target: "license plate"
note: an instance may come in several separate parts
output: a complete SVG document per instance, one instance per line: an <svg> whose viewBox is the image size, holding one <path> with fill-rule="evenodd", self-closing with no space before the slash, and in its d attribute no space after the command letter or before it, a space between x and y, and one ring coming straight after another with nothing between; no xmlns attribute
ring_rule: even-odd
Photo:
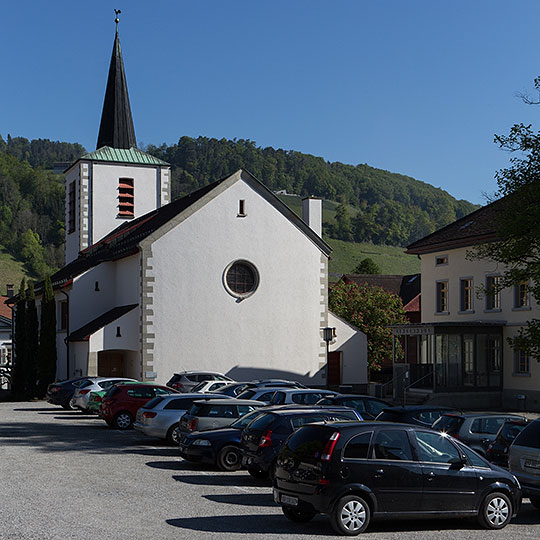
<svg viewBox="0 0 540 540"><path fill-rule="evenodd" d="M297 497L293 497L286 495L281 495L281 502L290 506L297 506L298 504L298 499Z"/></svg>

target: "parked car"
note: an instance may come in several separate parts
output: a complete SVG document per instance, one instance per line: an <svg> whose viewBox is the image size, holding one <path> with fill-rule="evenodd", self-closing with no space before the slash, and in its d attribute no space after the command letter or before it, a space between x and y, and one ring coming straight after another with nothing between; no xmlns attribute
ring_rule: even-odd
<svg viewBox="0 0 540 540"><path fill-rule="evenodd" d="M275 392L270 400L270 404L275 405L286 404L309 405L313 405L324 398L338 395L338 393L330 390L312 389L307 389L281 389Z"/></svg>
<svg viewBox="0 0 540 540"><path fill-rule="evenodd" d="M529 498L532 504L538 509L540 509L540 419L536 419L528 424L516 437L510 447L509 454L509 469L518 479L522 486L523 495Z"/></svg>
<svg viewBox="0 0 540 540"><path fill-rule="evenodd" d="M273 476L277 455L281 446L288 436L304 424L315 422L339 420L358 422L363 419L355 410L345 407L316 407L316 408L284 406L283 408L273 408L260 416L243 429L240 448L242 455L242 464L254 478L263 479L269 476Z"/></svg>
<svg viewBox="0 0 540 540"><path fill-rule="evenodd" d="M187 434L194 431L204 431L220 427L224 427L228 426L237 419L254 410L266 405L265 403L252 400L245 400L237 398L225 398L210 401L200 400L195 401L189 411L180 418L178 429L180 433L181 440Z"/></svg>
<svg viewBox="0 0 540 540"><path fill-rule="evenodd" d="M461 443L442 433L418 426L379 422L335 423L303 426L287 439L278 456L274 484L274 499L282 508L284 514L290 521L307 522L318 513L328 514L333 528L338 534L352 536L365 531L372 518L438 518L477 517L483 528L502 529L518 511L521 500L520 485L513 475L492 464Z"/></svg>
<svg viewBox="0 0 540 540"><path fill-rule="evenodd" d="M224 397L217 394L205 393L189 393L180 395L176 394L158 396L148 402L137 411L136 417L133 427L138 430L149 436L165 439L171 444L178 445L179 441L178 432L178 424L181 416L191 409L194 401L223 399Z"/></svg>
<svg viewBox="0 0 540 540"><path fill-rule="evenodd" d="M91 392L96 391L107 390L114 384L125 382L138 382L133 379L114 377L116 378L99 377L86 380L79 387L75 389L71 404L72 408L77 408L85 412L90 412L88 409L88 405Z"/></svg>
<svg viewBox="0 0 540 540"><path fill-rule="evenodd" d="M253 383L245 382L231 382L233 383L228 383L221 387L214 392L223 395L227 395L231 397L238 397L242 392L250 387Z"/></svg>
<svg viewBox="0 0 540 540"><path fill-rule="evenodd" d="M281 388L306 388L306 386L296 381L291 381L283 379L274 379L270 378L268 379L258 379L251 382L254 387L264 387L262 386Z"/></svg>
<svg viewBox="0 0 540 540"><path fill-rule="evenodd" d="M99 410L99 414L109 425L123 430L131 428L138 409L156 396L167 395L173 393L177 395L178 391L168 387L159 385L152 383L122 383L113 385L108 391L103 399Z"/></svg>
<svg viewBox="0 0 540 540"><path fill-rule="evenodd" d="M371 420L375 418L383 409L391 407L391 404L382 400L371 396L365 395L341 394L342 395L328 396L317 402L317 405L339 405L353 408L354 409L361 414L364 419Z"/></svg>
<svg viewBox="0 0 540 540"><path fill-rule="evenodd" d="M198 393L214 392L218 393L221 388L229 384L227 381L217 381L212 380L208 381L203 381L195 385L191 390L191 392Z"/></svg>
<svg viewBox="0 0 540 540"><path fill-rule="evenodd" d="M234 382L233 380L221 373L202 371L182 371L184 372L175 373L166 384L166 385L183 393L191 392L194 386L201 382L208 381L208 380L219 381Z"/></svg>
<svg viewBox="0 0 540 540"><path fill-rule="evenodd" d="M94 413L99 414L99 410L104 397L105 397L109 389L99 389L101 390L91 391L89 395L87 410L90 413ZM128 384L149 384L148 382L138 381L133 381ZM126 384L122 382L118 382L117 385Z"/></svg>
<svg viewBox="0 0 540 540"><path fill-rule="evenodd" d="M525 419L523 420L508 420L502 425L493 441L488 446L486 452L486 456L489 461L500 466L507 468L508 466L508 455L510 446L517 436L529 422L529 421Z"/></svg>
<svg viewBox="0 0 540 540"><path fill-rule="evenodd" d="M183 438L180 444L180 453L181 457L189 461L206 462L217 466L220 470L227 471L234 471L241 468L241 455L239 447L243 429L256 418L269 409L267 407L256 409L239 418L227 427L217 428L201 432L197 431L190 433Z"/></svg>
<svg viewBox="0 0 540 540"><path fill-rule="evenodd" d="M433 429L439 431L443 431L461 441L468 446L482 455L486 457L486 452L489 444L493 441L502 425L508 420L523 420L523 417L509 414L484 412L470 412L472 413L455 414L457 413L444 414L432 424Z"/></svg>
<svg viewBox="0 0 540 540"><path fill-rule="evenodd" d="M420 405L418 406L401 406L386 408L376 417L377 421L393 422L414 424L426 427L431 427L435 421L439 419L443 414L454 413L460 414L460 411L450 407L440 406Z"/></svg>
<svg viewBox="0 0 540 540"><path fill-rule="evenodd" d="M59 381L49 384L47 389L46 396L47 402L56 405L61 405L65 410L73 409L71 402L71 400L76 389L85 382L92 379L92 377L79 377L63 381Z"/></svg>
<svg viewBox="0 0 540 540"><path fill-rule="evenodd" d="M280 390L282 388L268 387L265 386L261 387L257 387L247 388L237 396L240 399L246 399L260 401L265 403L270 404L272 398L276 391Z"/></svg>

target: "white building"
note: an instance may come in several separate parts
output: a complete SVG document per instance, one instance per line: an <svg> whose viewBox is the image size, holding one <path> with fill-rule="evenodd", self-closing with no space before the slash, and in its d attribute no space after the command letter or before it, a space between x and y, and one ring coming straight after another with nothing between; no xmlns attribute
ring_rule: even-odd
<svg viewBox="0 0 540 540"><path fill-rule="evenodd" d="M418 335L419 363L408 366L410 378L406 381L417 392L427 392L432 400L460 407L495 407L540 409L540 365L531 359L522 351L513 350L506 339L515 336L528 320L540 317L540 308L531 296L527 281L493 294L504 268L494 261L476 259L467 255L479 244L497 241L495 227L498 201L480 209L409 246L406 252L418 255L421 259L421 323L394 327L394 335ZM395 364L395 374L404 372L404 365Z"/></svg>
<svg viewBox="0 0 540 540"><path fill-rule="evenodd" d="M323 329L333 325L327 302L329 246L321 239L321 200L305 199L305 223L247 171L241 170L170 204L170 166L136 148L118 34L115 38L97 150L82 157L66 171L66 266L52 277L58 308L58 378L80 375L120 375L165 383L175 371L199 369L221 371L238 380L271 376L296 379L314 385L325 385L326 347ZM340 352L338 382L355 385L367 384L366 337L349 326L332 340L331 349Z"/></svg>

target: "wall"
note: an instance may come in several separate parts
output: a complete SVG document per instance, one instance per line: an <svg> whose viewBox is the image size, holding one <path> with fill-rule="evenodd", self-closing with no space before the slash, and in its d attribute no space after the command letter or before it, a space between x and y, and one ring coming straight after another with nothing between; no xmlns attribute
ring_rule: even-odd
<svg viewBox="0 0 540 540"><path fill-rule="evenodd" d="M165 383L173 372L185 369L206 369L228 373L241 380L271 375L289 377L315 384L324 383L319 370L325 351L320 330L325 325L327 260L311 240L243 181L238 181L215 197L184 220L179 227L176 221L167 224L171 229L145 248L144 272L147 285L143 285L148 309L143 314L143 326L146 338L147 369L156 371L158 382ZM261 279L258 288L252 296L240 301L228 293L223 283L225 268L237 259L249 260L258 270ZM246 217L238 217L239 202L245 199Z"/></svg>
<svg viewBox="0 0 540 540"><path fill-rule="evenodd" d="M342 351L342 384L346 385L367 384L368 380L367 375L367 338L365 334L331 312L328 315L328 326L336 328L336 339L330 344L329 351Z"/></svg>

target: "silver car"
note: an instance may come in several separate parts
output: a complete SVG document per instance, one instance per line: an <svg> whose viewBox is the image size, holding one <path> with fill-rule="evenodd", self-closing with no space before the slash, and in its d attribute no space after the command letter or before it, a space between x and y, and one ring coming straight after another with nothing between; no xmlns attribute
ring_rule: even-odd
<svg viewBox="0 0 540 540"><path fill-rule="evenodd" d="M187 393L182 395L174 394L166 396L158 396L151 400L137 411L136 419L133 425L135 429L151 437L155 437L165 439L172 445L176 445L179 443L178 432L178 425L180 417L189 410L190 410L195 400L219 400L227 399L227 396L221 396L218 394Z"/></svg>
<svg viewBox="0 0 540 540"><path fill-rule="evenodd" d="M217 399L210 402L198 400L193 403L191 409L180 418L179 427L180 437L188 433L195 431L203 431L228 426L234 422L235 420L260 407L267 406L264 402L234 398L227 399Z"/></svg>
<svg viewBox="0 0 540 540"><path fill-rule="evenodd" d="M94 377L90 378L77 388L75 390L70 404L73 409L78 408L84 412L88 412L88 404L91 392L98 392L103 390L107 390L114 384L122 382L136 382L135 379L116 377Z"/></svg>
<svg viewBox="0 0 540 540"><path fill-rule="evenodd" d="M280 389L275 392L271 399L270 404L273 405L289 404L304 405L313 405L325 397L331 397L339 395L338 393L333 391L320 389Z"/></svg>
<svg viewBox="0 0 540 540"><path fill-rule="evenodd" d="M193 387L202 382L210 380L219 381L234 382L232 379L221 373L204 371L184 371L182 372L174 373L170 380L166 384L166 385L179 391L180 392L185 393L192 392Z"/></svg>
<svg viewBox="0 0 540 540"><path fill-rule="evenodd" d="M540 510L540 419L536 419L525 427L516 437L510 447L509 452L509 469L511 473L515 475L521 484L523 496L529 498L533 506Z"/></svg>

